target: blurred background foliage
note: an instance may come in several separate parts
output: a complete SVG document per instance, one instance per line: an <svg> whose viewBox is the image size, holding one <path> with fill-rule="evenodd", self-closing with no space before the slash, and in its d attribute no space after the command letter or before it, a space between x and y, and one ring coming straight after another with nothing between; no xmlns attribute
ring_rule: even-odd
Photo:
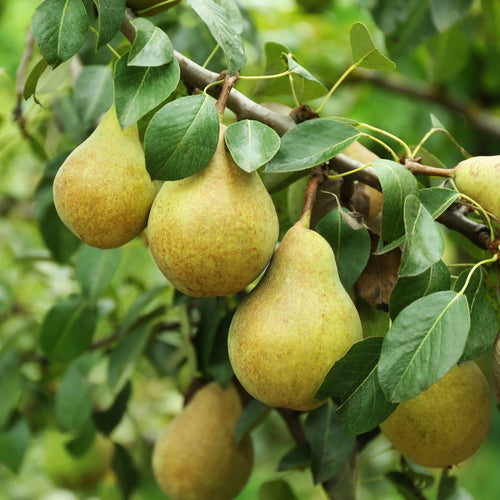
<svg viewBox="0 0 500 500"><path fill-rule="evenodd" d="M500 150L500 73L497 68L500 54L500 10L495 0L467 2L467 16L454 19L452 8L446 17L435 11L432 23L417 7L428 2L378 2L374 0L335 0L319 2L312 0L240 0L245 17L248 62L242 74L257 75L264 71L263 43L271 40L287 46L299 62L329 88L351 63L349 29L356 20L366 23L377 42L399 66L393 74L377 74L359 69L337 91L323 114L350 117L393 133L416 145L431 126L430 113L434 114L472 155L498 154ZM78 290L73 257L61 256L58 264L47 248L36 224L35 191L42 178L47 160L72 149L91 132L78 119L71 97L71 73L77 69L66 64L46 75L37 95L41 106L31 99L22 106L31 138L27 139L13 117L17 97L16 72L24 50L30 21L39 0L2 0L0 7L0 227L0 354L14 347L22 356L22 374L27 382L24 393L18 397L31 429L28 450L17 474L0 465L0 500L32 499L121 498L113 473L91 490L72 493L53 484L45 471L43 428L55 424L50 401L64 366L41 364L37 344L44 316L56 299L65 299ZM133 391L126 415L113 434L113 440L131 449L134 462L141 472L140 484L132 499L164 499L152 478L147 464L152 445L161 429L183 405L179 391L185 388L193 368L193 353L188 350L161 373L152 356L139 359L133 374ZM134 302L147 290L161 287L149 310L161 304L169 306L163 321L178 325L174 331L166 331L163 346L178 345L187 321L185 304L166 285L140 238L122 248L118 270L98 303L99 321L95 341L108 338ZM313 485L309 472L275 473L279 460L293 445L281 419L273 412L254 433L256 464L252 479L238 499L257 499L260 483L285 476L300 499L324 499L321 488ZM500 458L500 416L496 410L489 437L477 455L456 470L461 485L476 499L494 499L500 496L500 476L495 472ZM382 437L376 438L360 455L359 500L400 498L383 474L399 460ZM177 49L202 64L213 48L213 43L186 8L180 7L178 11L157 16L154 21L166 29ZM462 158L458 151L444 135L435 135L426 146L449 168ZM95 54L92 34L78 56L82 64L106 64L112 55L105 47ZM468 260L463 239L455 236L448 238L447 264ZM237 89L259 101L274 100L293 107L289 96L268 97L255 94L256 84L241 80ZM0 455L16 451L12 442L0 442ZM119 36L112 44L118 51L127 44ZM208 68L218 71L220 62L215 57ZM376 314L371 310L364 320L375 322ZM381 155L385 154L372 142L371 147ZM485 354L482 365L487 368L489 356ZM437 493L435 485L429 494L433 499Z"/></svg>

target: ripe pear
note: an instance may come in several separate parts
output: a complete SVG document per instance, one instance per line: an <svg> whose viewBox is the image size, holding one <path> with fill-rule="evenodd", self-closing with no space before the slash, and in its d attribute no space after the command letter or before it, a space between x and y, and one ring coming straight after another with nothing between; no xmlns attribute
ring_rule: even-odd
<svg viewBox="0 0 500 500"><path fill-rule="evenodd" d="M489 429L492 413L492 406L489 386L483 373L474 361L468 361L459 366L455 365L444 377L417 396L400 404L387 420L381 424L380 428L396 449L412 461L424 467L447 467L460 463L475 453L481 445Z"/></svg>
<svg viewBox="0 0 500 500"><path fill-rule="evenodd" d="M237 445L235 441L235 430L242 411L241 401L235 387L231 383L225 390L213 382L199 389L180 414L171 421L160 436L154 448L152 462L154 474L159 485L172 500L229 500L235 498L245 485L251 473L253 465L253 445L249 435L244 436Z"/></svg>
<svg viewBox="0 0 500 500"><path fill-rule="evenodd" d="M225 126L221 125L219 141L214 156L206 167L192 176L176 181L166 181L156 197L149 216L148 235L151 251L157 265L173 286L183 293L195 297L220 296L238 293L254 280L263 270L273 254L278 237L279 227L278 218L274 205L257 172L247 173L236 165L225 145L224 136Z"/></svg>
<svg viewBox="0 0 500 500"><path fill-rule="evenodd" d="M127 5L137 11L145 11L140 13L141 15L146 16L152 16L160 13L169 9L174 6L178 4L181 0L127 0Z"/></svg>
<svg viewBox="0 0 500 500"><path fill-rule="evenodd" d="M228 339L229 356L234 371L242 386L254 397L267 405L305 411L318 407L322 404L314 395L331 367L348 349L353 343L362 339L362 326L355 307L339 279L334 253L326 240L316 232L309 229L309 220L306 214L288 230L263 277L259 283L242 302L237 309L231 323Z"/></svg>
<svg viewBox="0 0 500 500"><path fill-rule="evenodd" d="M467 159L459 163L451 172L459 191L473 199L480 204L483 208L492 213L495 217L500 219L500 155L495 156L478 156Z"/></svg>
<svg viewBox="0 0 500 500"><path fill-rule="evenodd" d="M155 187L145 167L145 159L135 124L123 131L120 127L114 107L111 107L93 133L69 155L56 174L53 187L54 203L59 216L65 225L83 241L92 246L104 249L118 247L128 242L142 232L146 226L148 214L155 194Z"/></svg>

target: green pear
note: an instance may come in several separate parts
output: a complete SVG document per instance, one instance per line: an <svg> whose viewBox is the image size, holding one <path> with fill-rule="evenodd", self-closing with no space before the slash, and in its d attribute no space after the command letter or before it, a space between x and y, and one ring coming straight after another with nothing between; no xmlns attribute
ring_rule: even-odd
<svg viewBox="0 0 500 500"><path fill-rule="evenodd" d="M355 307L339 279L334 253L326 240L316 232L310 229L307 213L287 232L260 282L241 303L232 319L228 339L229 356L234 371L242 386L254 397L267 405L305 411L318 407L322 404L314 395L333 364L342 357L353 343L362 339L362 327Z"/></svg>
<svg viewBox="0 0 500 500"><path fill-rule="evenodd" d="M153 453L152 464L155 477L162 490L173 500L231 500L242 490L249 478L253 465L253 445L249 435L244 436L238 445L235 441L235 430L242 411L242 404L234 385L230 384L225 390L213 382L199 389L180 414L171 421L157 440Z"/></svg>
<svg viewBox="0 0 500 500"><path fill-rule="evenodd" d="M468 196L480 204L483 208L492 213L495 217L500 219L500 155L495 156L478 156L467 159L459 163L451 172L459 191Z"/></svg>
<svg viewBox="0 0 500 500"><path fill-rule="evenodd" d="M145 229L148 215L155 193L155 187L145 167L145 159L135 124L125 130L120 129L114 106L106 114L93 133L69 155L57 173L54 181L53 192L55 207L63 223L85 243L103 249L118 247L130 241Z"/></svg>
<svg viewBox="0 0 500 500"><path fill-rule="evenodd" d="M127 5L135 10L139 12L140 15L147 16L152 16L160 13L169 9L174 6L178 4L181 0L127 0Z"/></svg>
<svg viewBox="0 0 500 500"><path fill-rule="evenodd" d="M470 361L454 367L444 377L417 396L400 404L387 420L381 424L380 428L396 449L413 462L422 466L443 468L458 464L474 454L480 447L489 430L492 414L492 406L489 385L483 373L474 361Z"/></svg>
<svg viewBox="0 0 500 500"><path fill-rule="evenodd" d="M114 448L113 443L101 434L97 434L89 449L80 456L73 456L66 448L66 443L72 439L56 429L49 429L43 437L43 448L44 468L47 474L56 485L71 489L87 489L96 486L110 472Z"/></svg>
<svg viewBox="0 0 500 500"><path fill-rule="evenodd" d="M272 257L278 237L279 227L277 214L274 205L257 172L247 173L236 165L225 145L224 136L225 127L221 125L220 137L215 154L207 166L196 174L177 181L166 181L155 199L150 213L148 225L148 236L152 254L159 268L176 289L185 294L196 297L229 295L239 292L257 278Z"/></svg>

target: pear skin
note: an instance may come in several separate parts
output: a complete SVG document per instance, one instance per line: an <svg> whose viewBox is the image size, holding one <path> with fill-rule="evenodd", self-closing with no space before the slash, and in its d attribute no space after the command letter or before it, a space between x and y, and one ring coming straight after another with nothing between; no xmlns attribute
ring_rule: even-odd
<svg viewBox="0 0 500 500"><path fill-rule="evenodd" d="M279 223L274 205L257 172L247 173L236 165L225 145L224 138L225 128L222 124L216 152L207 166L192 176L176 181L166 181L155 199L150 213L148 225L148 236L152 254L159 268L174 287L185 294L196 297L219 296L234 294L245 288L262 272L273 254L278 237Z"/></svg>
<svg viewBox="0 0 500 500"><path fill-rule="evenodd" d="M54 203L59 216L65 225L83 241L89 245L104 249L115 248L127 243L143 231L146 226L148 214L155 194L155 187L145 167L145 159L135 124L125 130L121 129L113 106L106 114L93 133L69 155L56 174L53 187Z"/></svg>
<svg viewBox="0 0 500 500"><path fill-rule="evenodd" d="M329 244L322 236L306 227L302 217L286 234L261 281L240 304L232 320L228 338L229 357L235 374L244 388L254 397L267 405L303 411L311 410L324 403L313 397L331 367L348 349L353 343L362 339L362 327L356 308L340 282L334 254Z"/></svg>
<svg viewBox="0 0 500 500"><path fill-rule="evenodd" d="M226 390L213 382L200 389L189 402L181 413L171 421L159 438L154 448L152 461L154 474L159 485L172 500L230 500L236 497L246 484L253 468L253 446L250 436L246 435L237 445L235 441L235 430L242 411L241 401L235 387L231 383Z"/></svg>
<svg viewBox="0 0 500 500"><path fill-rule="evenodd" d="M462 462L478 450L487 434L491 422L492 406L489 385L484 375L475 362L469 361L459 366L455 366L441 379L416 397L402 403L398 407L380 427L382 431L398 451L415 463L425 467L434 467L445 468Z"/></svg>
<svg viewBox="0 0 500 500"><path fill-rule="evenodd" d="M478 156L467 159L459 163L453 170L453 176L458 190L464 194L470 197L477 202L485 209L493 214L496 218L500 219L500 155L495 156Z"/></svg>

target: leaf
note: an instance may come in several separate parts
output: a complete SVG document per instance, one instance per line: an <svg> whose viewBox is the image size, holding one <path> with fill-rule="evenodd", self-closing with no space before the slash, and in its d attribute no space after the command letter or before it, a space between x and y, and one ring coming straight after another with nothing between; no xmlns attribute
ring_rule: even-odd
<svg viewBox="0 0 500 500"><path fill-rule="evenodd" d="M233 28L237 34L242 35L244 28L244 20L237 2L234 0L219 0L219 2L225 11L225 14L230 24Z"/></svg>
<svg viewBox="0 0 500 500"><path fill-rule="evenodd" d="M114 275L115 272L119 265L122 252L121 248L107 250L103 250L93 247L84 244L76 260L76 276L80 285L83 295L90 303L94 304L99 299L106 289Z"/></svg>
<svg viewBox="0 0 500 500"><path fill-rule="evenodd" d="M240 443L242 438L246 435L253 429L256 427L267 417L271 410L271 408L263 403L255 399L251 399L245 406L238 421L235 433L235 440L236 444Z"/></svg>
<svg viewBox="0 0 500 500"><path fill-rule="evenodd" d="M390 160L375 160L373 164L382 187L384 197L384 201L382 211L382 236L385 241L393 241L404 235L404 204L406 197L410 194L418 195L418 186L417 181L413 175L402 165Z"/></svg>
<svg viewBox="0 0 500 500"><path fill-rule="evenodd" d="M444 240L440 230L430 214L416 196L410 194L406 197L404 205L405 243L402 255L401 264L399 272L401 277L415 276L420 274L439 261L444 251Z"/></svg>
<svg viewBox="0 0 500 500"><path fill-rule="evenodd" d="M298 445L293 448L282 457L278 465L277 470L279 472L305 468L310 467L311 463L311 450L310 446L307 442L306 444Z"/></svg>
<svg viewBox="0 0 500 500"><path fill-rule="evenodd" d="M340 279L345 289L350 288L358 278L368 262L371 250L371 243L368 231L364 226L357 230L353 229L342 216L339 208L335 208L322 218L316 226L316 230L328 241L334 251Z"/></svg>
<svg viewBox="0 0 500 500"><path fill-rule="evenodd" d="M121 126L124 130L166 100L176 88L180 78L180 69L176 59L165 65L155 67L127 66L127 57L123 56L116 63L114 80L115 102L117 114Z"/></svg>
<svg viewBox="0 0 500 500"><path fill-rule="evenodd" d="M378 381L377 367L383 340L381 337L369 337L353 345L344 356L335 363L326 376L315 397L322 400L328 397L339 399L341 403L337 411L344 423L344 432L349 435L355 435L364 433L373 429L386 419L396 409L397 405L387 401Z"/></svg>
<svg viewBox="0 0 500 500"><path fill-rule="evenodd" d="M418 275L410 277L400 277L393 288L390 298L389 307L390 315L393 320L404 308L420 298L442 290L449 290L451 282L451 276L448 268L444 262L440 260L422 273Z"/></svg>
<svg viewBox="0 0 500 500"><path fill-rule="evenodd" d="M18 417L9 427L0 431L0 464L2 464L12 471L15 474L19 473L23 459L30 445L31 433L27 422L24 417Z"/></svg>
<svg viewBox="0 0 500 500"><path fill-rule="evenodd" d="M75 55L84 43L89 24L86 10L81 0L46 0L37 7L32 19L32 28L33 34L42 55L48 64L55 67Z"/></svg>
<svg viewBox="0 0 500 500"><path fill-rule="evenodd" d="M243 120L230 125L225 132L225 142L233 158L240 168L248 172L256 170L270 160L280 148L280 138L276 132L266 125L254 120Z"/></svg>
<svg viewBox="0 0 500 500"><path fill-rule="evenodd" d="M128 404L132 391L132 387L130 382L127 382L115 399L113 403L107 410L101 411L95 411L92 416L92 419L98 429L103 433L109 435L121 421L127 409Z"/></svg>
<svg viewBox="0 0 500 500"><path fill-rule="evenodd" d="M434 220L437 218L443 213L456 201L458 200L460 195L455 191L450 189L438 187L432 187L419 190L418 195L421 202L424 206L431 214Z"/></svg>
<svg viewBox="0 0 500 500"><path fill-rule="evenodd" d="M115 443L112 464L113 471L117 479L118 485L122 494L124 499L127 500L131 497L132 492L136 489L139 483L139 474L132 458L126 448L118 443Z"/></svg>
<svg viewBox="0 0 500 500"><path fill-rule="evenodd" d="M155 67L164 65L170 63L174 56L174 51L172 43L166 33L160 28L145 18L139 17L131 21L136 30L136 36L128 56L128 60L127 64L130 66L146 66Z"/></svg>
<svg viewBox="0 0 500 500"><path fill-rule="evenodd" d="M500 329L500 307L495 286L485 271L480 268L474 272L464 294L467 298L469 306L471 325L465 348L460 361L463 362L477 358L492 346L497 334ZM460 291L464 285L470 270L466 270L461 273L454 285L454 291Z"/></svg>
<svg viewBox="0 0 500 500"><path fill-rule="evenodd" d="M474 500L472 496L466 491L458 486L458 478L453 476L448 476L447 474L443 474L440 481L438 491L437 500Z"/></svg>
<svg viewBox="0 0 500 500"><path fill-rule="evenodd" d="M342 151L350 144L359 138L360 134L355 128L340 122L328 119L319 118L300 123L282 136L280 148L278 152L267 165L265 172L286 172L304 170L319 165L332 158Z"/></svg>
<svg viewBox="0 0 500 500"><path fill-rule="evenodd" d="M192 7L201 19L207 26L214 38L221 47L227 59L229 76L233 74L242 68L246 61L246 57L242 40L231 24L224 8L216 3L212 0L187 0L188 5Z"/></svg>
<svg viewBox="0 0 500 500"><path fill-rule="evenodd" d="M87 127L91 127L96 123L100 116L110 108L113 103L113 81L111 69L107 66L99 65L89 65L83 67L78 76L75 82L73 93L74 101L79 115Z"/></svg>
<svg viewBox="0 0 500 500"><path fill-rule="evenodd" d="M311 468L315 485L333 478L340 471L343 465L350 457L355 447L355 438L344 434L342 430L342 421L336 414L333 402L329 401L307 415L304 428L305 433L311 448L312 463Z"/></svg>
<svg viewBox="0 0 500 500"><path fill-rule="evenodd" d="M421 490L409 479L405 473L398 471L389 471L385 475L390 482L395 486L397 490L405 500L422 500L422 495Z"/></svg>
<svg viewBox="0 0 500 500"><path fill-rule="evenodd" d="M73 296L53 305L46 315L41 326L40 337L40 345L45 355L52 361L58 361L67 362L72 360L89 348L97 322L97 312L95 307L91 305L81 296Z"/></svg>
<svg viewBox="0 0 500 500"><path fill-rule="evenodd" d="M167 104L154 115L147 128L145 135L145 147L146 165L150 174L154 179L165 180L177 180L192 175L205 167L213 156L217 147L219 132L219 120L214 100L206 95L196 95L181 98Z"/></svg>
<svg viewBox="0 0 500 500"><path fill-rule="evenodd" d="M328 90L323 84L306 69L297 62L292 53L288 53L285 55L288 68L292 73L293 88L300 102L312 100L327 94Z"/></svg>
<svg viewBox="0 0 500 500"><path fill-rule="evenodd" d="M0 359L0 401L2 402L0 408L0 429L3 428L11 414L17 407L20 401L23 387L23 381L20 370L21 362L18 352L15 350L8 350Z"/></svg>
<svg viewBox="0 0 500 500"><path fill-rule="evenodd" d="M82 456L89 449L93 442L95 438L96 434L96 430L91 420L87 420L76 436L69 441L65 443L65 447L70 454L76 457Z"/></svg>
<svg viewBox="0 0 500 500"><path fill-rule="evenodd" d="M370 69L383 70L393 70L396 68L396 64L380 52L376 47L366 25L360 22L355 22L350 31L351 49L354 63L358 66Z"/></svg>
<svg viewBox="0 0 500 500"><path fill-rule="evenodd" d="M97 23L97 34L96 51L110 42L119 31L124 19L125 13L125 6L126 0L93 0L98 10Z"/></svg>
<svg viewBox="0 0 500 500"><path fill-rule="evenodd" d="M470 326L467 299L463 296L451 291L440 291L419 299L408 306L397 316L383 343L378 369L379 381L388 399L393 402L405 401L419 394L445 375L460 358L465 346Z"/></svg>
<svg viewBox="0 0 500 500"><path fill-rule="evenodd" d="M37 84L41 76L44 72L48 65L45 59L41 58L31 70L26 79L23 91L23 97L26 101L33 95L35 94Z"/></svg>
<svg viewBox="0 0 500 500"><path fill-rule="evenodd" d="M431 2L430 9L432 20L437 29L441 32L446 30L465 17L468 13L473 3L473 0L432 0Z"/></svg>
<svg viewBox="0 0 500 500"><path fill-rule="evenodd" d="M281 479L277 479L279 480L268 481L262 484L259 489L259 493L258 500L297 500L297 497L288 483Z"/></svg>

